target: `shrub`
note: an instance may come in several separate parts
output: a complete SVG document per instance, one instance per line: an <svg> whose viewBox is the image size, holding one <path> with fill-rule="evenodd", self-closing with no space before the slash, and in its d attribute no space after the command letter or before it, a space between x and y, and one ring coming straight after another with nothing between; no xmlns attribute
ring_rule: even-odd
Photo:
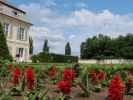
<svg viewBox="0 0 133 100"><path fill-rule="evenodd" d="M12 61L12 56L10 54L7 43L5 34L4 33L3 28L1 22L0 24L0 59L3 60L8 60Z"/></svg>
<svg viewBox="0 0 133 100"><path fill-rule="evenodd" d="M43 53L40 53L37 55L32 56L32 62L36 63L37 61L42 63L46 62L53 63L57 62L55 63L74 63L78 62L78 57L76 56L65 56L65 55L50 53L52 54L45 53L41 52Z"/></svg>

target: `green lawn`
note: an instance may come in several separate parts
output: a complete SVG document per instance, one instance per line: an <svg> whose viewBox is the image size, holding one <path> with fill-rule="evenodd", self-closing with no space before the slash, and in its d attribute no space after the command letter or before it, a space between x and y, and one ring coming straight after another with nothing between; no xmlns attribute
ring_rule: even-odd
<svg viewBox="0 0 133 100"><path fill-rule="evenodd" d="M39 68L44 69L42 68L47 69L53 65L55 65L57 68L62 69L65 67L70 67L74 66L74 63L21 63L22 66L27 66L27 65L31 66L35 68ZM91 67L96 68L103 68L108 66L110 65L105 65L91 64L80 64L80 67L83 68L91 68L89 67L93 68ZM133 64L114 64L113 67L118 68L127 67L131 68L132 67L133 69Z"/></svg>
<svg viewBox="0 0 133 100"><path fill-rule="evenodd" d="M57 66L56 67L61 69L65 67L71 67L75 64L73 63L24 63L21 65L28 65L36 68L36 67L44 69L43 68L45 69L46 67L46 69L52 66L53 65Z"/></svg>

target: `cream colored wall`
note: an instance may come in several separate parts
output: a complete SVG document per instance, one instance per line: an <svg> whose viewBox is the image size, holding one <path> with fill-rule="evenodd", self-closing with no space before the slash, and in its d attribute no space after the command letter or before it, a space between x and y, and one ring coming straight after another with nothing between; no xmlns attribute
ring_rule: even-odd
<svg viewBox="0 0 133 100"><path fill-rule="evenodd" d="M79 59L78 63L83 64L133 64L133 60L125 59L107 59L99 60L93 59L85 60Z"/></svg>
<svg viewBox="0 0 133 100"><path fill-rule="evenodd" d="M16 52L17 48L24 48L24 53L23 56L24 54L23 59L24 61L28 61L29 59L29 51L28 53L29 49L29 45L27 44L19 43L10 41L9 39L7 43L9 47L10 49L11 47L10 51L15 61L16 59ZM26 50L28 52L25 52L25 48Z"/></svg>
<svg viewBox="0 0 133 100"><path fill-rule="evenodd" d="M25 55L24 60L27 61L29 60L29 51L28 53L29 49L29 40L28 42L29 36L29 31L27 34L27 41L25 41L17 40L17 29L19 26L23 27L28 31L30 27L30 25L26 23L25 23L22 21L17 20L13 18L11 18L5 15L1 14L0 15L0 22L4 23L5 22L10 24L11 28L10 33L12 36L13 37L7 37L7 43L9 47L10 49L11 47L10 51L12 55L14 58L15 61L16 59L16 48L22 48L27 49L27 54L23 54Z"/></svg>

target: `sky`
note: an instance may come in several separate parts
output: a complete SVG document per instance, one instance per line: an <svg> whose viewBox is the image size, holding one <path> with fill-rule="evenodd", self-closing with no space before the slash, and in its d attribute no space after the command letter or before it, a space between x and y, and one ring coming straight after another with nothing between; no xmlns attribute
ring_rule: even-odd
<svg viewBox="0 0 133 100"><path fill-rule="evenodd" d="M116 37L120 35L125 35L129 33L133 33L133 0L9 0L11 3L17 6L27 12L27 18L34 24L31 28L30 31L32 38L33 36L34 44L34 53L38 53L42 50L43 44L45 39L48 39L50 48L50 52L64 54L64 50L66 42L70 42L72 50L72 55L80 55L80 44L85 41L88 37L91 37L100 33L113 37Z"/></svg>

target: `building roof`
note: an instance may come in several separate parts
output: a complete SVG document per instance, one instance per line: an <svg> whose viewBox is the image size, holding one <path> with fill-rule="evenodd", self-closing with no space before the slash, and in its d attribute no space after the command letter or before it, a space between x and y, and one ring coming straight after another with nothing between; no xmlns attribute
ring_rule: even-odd
<svg viewBox="0 0 133 100"><path fill-rule="evenodd" d="M32 23L27 20L17 18L4 13L0 12L0 15L4 15L17 20L20 21L21 21L30 25L34 25Z"/></svg>
<svg viewBox="0 0 133 100"><path fill-rule="evenodd" d="M9 7L17 10L25 14L26 14L26 12L20 9L13 5L8 3L7 1L1 0L0 0L0 4L1 3Z"/></svg>

